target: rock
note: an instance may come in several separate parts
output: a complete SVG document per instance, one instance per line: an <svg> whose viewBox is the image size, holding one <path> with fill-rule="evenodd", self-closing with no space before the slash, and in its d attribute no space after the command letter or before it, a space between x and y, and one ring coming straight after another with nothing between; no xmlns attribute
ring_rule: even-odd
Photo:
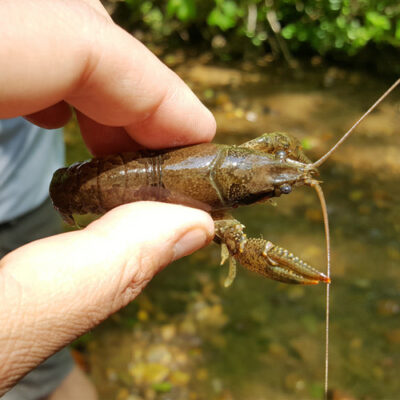
<svg viewBox="0 0 400 400"><path fill-rule="evenodd" d="M248 111L247 113L246 111L245 117L247 121L252 122L256 122L258 118L258 116L256 112L252 111Z"/></svg>
<svg viewBox="0 0 400 400"><path fill-rule="evenodd" d="M242 81L242 76L241 72L235 69L231 68L227 68L197 65L192 68L188 72L187 80L191 81L198 84L207 83L208 86L238 86Z"/></svg>
<svg viewBox="0 0 400 400"><path fill-rule="evenodd" d="M219 34L218 34L213 37L211 42L211 46L216 49L220 49L225 47L227 43L227 41L225 37Z"/></svg>

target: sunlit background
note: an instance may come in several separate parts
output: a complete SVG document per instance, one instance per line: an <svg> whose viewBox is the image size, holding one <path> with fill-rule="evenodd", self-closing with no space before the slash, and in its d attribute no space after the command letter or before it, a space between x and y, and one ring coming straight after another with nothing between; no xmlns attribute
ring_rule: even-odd
<svg viewBox="0 0 400 400"><path fill-rule="evenodd" d="M282 131L296 135L311 159L317 159L342 135L400 74L400 3L396 0L308 0L304 1L286 0L179 0L157 1L103 1L117 23L133 34L182 77L215 115L218 123L217 143L240 144L265 132ZM219 267L221 249L215 244L171 265L156 277L137 300L74 344L74 356L93 379L102 400L241 400L322 399L324 371L325 286L304 287L284 285L239 269L237 278L228 290L222 286L228 267ZM348 141L320 170L328 205L332 235L331 335L330 350L330 398L336 400L398 399L400 395L400 211L400 93L398 89L362 124ZM320 270L325 270L325 248L321 213L315 193L310 188L301 188L272 205L250 206L236 211L235 216L246 225L248 236L261 236L288 249ZM68 163L89 158L79 135L76 124L71 122L66 131Z"/></svg>

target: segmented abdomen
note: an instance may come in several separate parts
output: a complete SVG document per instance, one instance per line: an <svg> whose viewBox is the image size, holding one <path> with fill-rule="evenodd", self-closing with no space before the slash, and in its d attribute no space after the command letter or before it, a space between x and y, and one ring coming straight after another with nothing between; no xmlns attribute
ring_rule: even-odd
<svg viewBox="0 0 400 400"><path fill-rule="evenodd" d="M50 194L55 207L68 222L73 222L71 214L84 214L88 213L101 214L117 206L134 201L149 200L173 203L191 206L209 211L222 206L220 196L216 192L210 176L210 171L219 150L215 144L204 144L187 148L161 152L141 151L137 152L97 158L57 170L54 175L50 187Z"/></svg>

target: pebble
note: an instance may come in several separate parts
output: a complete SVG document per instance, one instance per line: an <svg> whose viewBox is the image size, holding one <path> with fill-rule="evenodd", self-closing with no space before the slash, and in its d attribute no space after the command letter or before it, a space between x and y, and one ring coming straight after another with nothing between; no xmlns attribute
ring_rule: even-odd
<svg viewBox="0 0 400 400"><path fill-rule="evenodd" d="M258 117L257 113L256 113L252 111L247 111L249 112L246 112L245 116L246 120L250 122L254 122L257 121Z"/></svg>

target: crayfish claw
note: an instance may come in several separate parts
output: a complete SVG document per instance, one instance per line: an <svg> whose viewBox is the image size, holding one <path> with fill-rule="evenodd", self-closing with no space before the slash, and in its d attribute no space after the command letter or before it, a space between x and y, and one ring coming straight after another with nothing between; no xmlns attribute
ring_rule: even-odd
<svg viewBox="0 0 400 400"><path fill-rule="evenodd" d="M275 245L275 246L269 248L268 255L271 260L282 268L287 271L287 276L295 281L291 283L308 284L315 284L321 282L330 283L330 279L326 275L312 267L298 257L295 256L287 250L281 247Z"/></svg>
<svg viewBox="0 0 400 400"><path fill-rule="evenodd" d="M283 267L279 266L275 266L271 268L273 268L273 273L269 276L273 279L284 283L293 284L311 285L318 284L319 280L307 278L293 271Z"/></svg>
<svg viewBox="0 0 400 400"><path fill-rule="evenodd" d="M307 285L316 284L320 282L330 283L330 279L326 275L315 269L298 257L295 256L287 250L261 238L247 238L243 231L244 226L232 217L215 220L216 236L215 241L221 245L221 266L229 257L229 272L224 284L225 287L230 286L235 278L236 274L236 261L239 261L242 266L248 269L271 279L286 283Z"/></svg>
<svg viewBox="0 0 400 400"><path fill-rule="evenodd" d="M278 265L278 263L273 260L268 254L269 250L276 246L272 243L273 242L267 241L265 245L263 252L262 250L262 255L267 258L268 258L268 260L271 264L272 265Z"/></svg>

